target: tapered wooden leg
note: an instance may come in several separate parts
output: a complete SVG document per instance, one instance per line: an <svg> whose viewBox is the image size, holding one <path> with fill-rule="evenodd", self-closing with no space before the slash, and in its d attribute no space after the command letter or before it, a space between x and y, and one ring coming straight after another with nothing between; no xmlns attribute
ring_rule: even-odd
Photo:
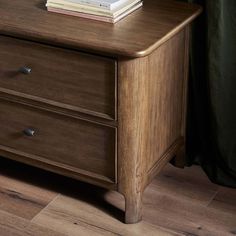
<svg viewBox="0 0 236 236"><path fill-rule="evenodd" d="M185 145L183 145L177 152L175 156L171 161L171 163L175 166L180 168L184 168L186 159L186 154Z"/></svg>
<svg viewBox="0 0 236 236"><path fill-rule="evenodd" d="M128 193L126 197L125 195L125 223L127 224L131 224L136 223L140 221L141 221L142 217L142 193L138 193L134 194L130 193L129 195Z"/></svg>

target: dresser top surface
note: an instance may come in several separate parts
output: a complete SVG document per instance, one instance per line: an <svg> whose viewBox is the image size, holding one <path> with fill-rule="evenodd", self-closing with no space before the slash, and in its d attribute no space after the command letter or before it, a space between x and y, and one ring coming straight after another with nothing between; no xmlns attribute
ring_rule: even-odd
<svg viewBox="0 0 236 236"><path fill-rule="evenodd" d="M201 8L197 5L169 0L144 0L144 6L127 17L114 25L107 23L100 22L76 17L47 12L45 5L46 0L12 0L10 1L0 0L0 34L18 37L73 48L116 56L137 57L141 57L149 54L164 42L189 23L201 12Z"/></svg>

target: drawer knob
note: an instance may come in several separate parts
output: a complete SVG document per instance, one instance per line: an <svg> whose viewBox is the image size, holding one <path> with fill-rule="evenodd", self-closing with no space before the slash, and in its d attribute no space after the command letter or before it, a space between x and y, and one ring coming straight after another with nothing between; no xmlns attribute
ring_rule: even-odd
<svg viewBox="0 0 236 236"><path fill-rule="evenodd" d="M25 74L30 74L32 70L31 68L27 67L22 67L18 70L22 73Z"/></svg>
<svg viewBox="0 0 236 236"><path fill-rule="evenodd" d="M23 132L25 135L31 137L35 135L35 130L30 128L26 128Z"/></svg>

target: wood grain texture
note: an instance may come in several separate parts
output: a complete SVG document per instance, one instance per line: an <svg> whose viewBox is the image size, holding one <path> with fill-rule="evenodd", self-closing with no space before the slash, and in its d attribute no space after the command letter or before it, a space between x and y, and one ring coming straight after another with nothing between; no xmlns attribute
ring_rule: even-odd
<svg viewBox="0 0 236 236"><path fill-rule="evenodd" d="M188 55L185 54L185 43L186 31L184 30L177 34L149 56L132 60L127 60L119 61L118 71L119 75L118 114L119 114L118 125L118 189L125 196L127 204L126 213L131 222L135 222L140 219L142 196L145 187L151 180L154 176L178 151L183 145L184 136L183 138L182 128L185 121L183 113L185 109L184 101L186 98L184 95L186 84L185 75L185 59Z"/></svg>
<svg viewBox="0 0 236 236"><path fill-rule="evenodd" d="M214 184L209 181L205 173L201 171L199 166L193 166L190 168L186 167L185 169L180 169L168 164L163 169L156 178L155 177L149 186L157 191L159 191L167 196L173 196L174 193L175 198L180 199L183 201L189 201L193 202L198 205L205 206L207 207L219 190L219 186Z"/></svg>
<svg viewBox="0 0 236 236"><path fill-rule="evenodd" d="M29 154L1 145L0 146L0 156L19 162L45 170L65 176L78 180L82 181L106 188L107 189L117 190L117 184L112 181L108 178L91 172L85 171L81 169L70 167L67 166L62 164L53 162L45 158L43 159L39 156L31 154Z"/></svg>
<svg viewBox="0 0 236 236"><path fill-rule="evenodd" d="M0 100L0 130L1 128L0 139L1 149L10 152L16 153L24 155L43 162L49 163L55 166L61 166L67 169L71 169L75 172L80 172L80 169L90 175L96 174L111 182L116 182L116 169L115 165L116 161L116 132L114 128L107 127L64 116L59 116L55 114L4 100ZM35 130L35 136L31 137L27 137L23 132L27 128L31 128Z"/></svg>
<svg viewBox="0 0 236 236"><path fill-rule="evenodd" d="M15 91L3 88L0 87L0 97L7 100L14 101L21 104L26 105L44 110L50 111L60 115L66 115L66 116L74 118L78 118L82 120L89 121L94 123L101 124L106 126L115 127L117 126L117 120L110 119L110 117L101 115L94 112L91 112L92 115L88 114L88 110L86 111L87 113L81 112L74 110L68 109L68 106L61 106L61 103L60 103L53 101L46 100L41 98L37 98L37 100L34 100L31 95L25 94L23 95L22 93Z"/></svg>
<svg viewBox="0 0 236 236"><path fill-rule="evenodd" d="M71 197L60 195L43 211L33 219L33 222L40 225L48 228L54 231L59 231L71 236L77 236L78 232L82 235L123 235L138 236L145 235L156 236L154 235L168 236L173 235L167 230L165 230L159 227L157 227L146 222L142 222L138 224L134 225L125 225L111 215L107 214L101 207L91 204L90 200L91 196L88 196L88 200L85 202L82 200Z"/></svg>
<svg viewBox="0 0 236 236"><path fill-rule="evenodd" d="M221 186L222 187L219 187L218 191L214 198L210 203L209 201L208 207L213 209L218 210L226 211L234 215L236 212L236 206L235 202L236 196L236 190L232 188L229 188ZM235 217L235 226L236 224L236 215ZM236 234L236 231L235 232Z"/></svg>
<svg viewBox="0 0 236 236"><path fill-rule="evenodd" d="M178 139L165 151L165 153L161 156L160 156L152 167L152 168L149 169L146 174L147 176L145 183L144 182L145 188L153 179L164 167L170 160L173 160L173 155L175 160L177 156L178 156L180 151L183 150L184 146L183 138L182 137ZM186 158L182 155L180 156L179 157L179 161L184 162L180 160L182 159Z"/></svg>
<svg viewBox="0 0 236 236"><path fill-rule="evenodd" d="M180 31L196 17L202 11L199 6L171 0L145 0L142 8L136 11L121 21L114 25L110 25L105 23L74 17L60 15L46 11L45 0L14 0L8 1L0 0L0 34L4 34L54 44L72 48L76 48L81 50L98 52L104 54L117 55L135 57L145 56L149 54L179 31Z"/></svg>
<svg viewBox="0 0 236 236"><path fill-rule="evenodd" d="M163 194L164 192L159 191L157 184L155 188L151 190L153 186L149 186L151 191L147 191L144 200L144 213L143 219L155 225L156 224L160 225L165 228L168 228L183 235L200 235L219 236L224 235L231 236L235 234L235 213L233 214L228 211L227 210L223 211L219 209L212 209L204 205L199 204L190 198L188 199L184 198L175 196L175 191L168 195ZM180 185L176 183L176 189L184 187L184 185ZM197 186L194 190L197 192ZM214 195L211 197L214 198Z"/></svg>
<svg viewBox="0 0 236 236"><path fill-rule="evenodd" d="M53 200L57 195L57 193L53 191L41 188L32 184L23 181L19 179L14 179L4 174L3 167L1 164L0 171L0 210L10 213L25 219L31 220L35 216Z"/></svg>
<svg viewBox="0 0 236 236"><path fill-rule="evenodd" d="M20 236L33 235L53 236L56 235L97 235L152 236L166 235L177 236L196 235L203 236L207 235L212 236L231 236L235 235L236 204L235 199L236 190L227 188L220 187L210 182L206 175L199 166L193 166L189 168L181 169L176 168L171 165L167 165L148 187L144 193L143 200L143 221L134 225L126 225L119 221L123 216L123 211L125 206L123 196L114 191L110 191L91 185L76 181L35 168L7 160L0 159L0 182L6 182L8 189L19 191L24 191L28 194L34 193L35 187L41 193L50 191L59 194L31 221L17 216L18 209L12 210L12 214L8 213L6 209L0 211L0 235ZM22 202L22 206L16 204L14 208L18 208L22 211L33 211L34 205L27 205ZM13 199L7 197L4 203L9 206L11 204L13 205L11 209L14 209ZM56 185L53 183L61 183Z"/></svg>
<svg viewBox="0 0 236 236"><path fill-rule="evenodd" d="M3 236L7 235L8 236L47 236L66 236L66 235L59 232L54 231L42 226L40 226L36 224L19 217L16 216L2 211L0 211L0 235Z"/></svg>
<svg viewBox="0 0 236 236"><path fill-rule="evenodd" d="M17 95L21 97L31 98L31 100L37 101L75 111L110 119L116 119L116 61L112 59L80 53L75 51L58 48L29 42L8 37L0 36L0 91L3 92ZM28 75L19 72L20 67L30 67L33 71Z"/></svg>
<svg viewBox="0 0 236 236"><path fill-rule="evenodd" d="M176 154L176 156L172 159L172 163L176 166L183 169L186 163L186 123L187 117L188 97L188 88L189 68L189 57L190 37L190 26L186 26L185 30L184 49L183 72L183 85L182 104L182 116L181 131L183 139L183 144Z"/></svg>
<svg viewBox="0 0 236 236"><path fill-rule="evenodd" d="M172 158L180 166L183 162L185 142L185 123L187 90L189 29L189 24L201 11L200 6L169 0L145 0L143 7L115 25L111 25L84 19L59 15L47 12L44 6L45 0L15 0L4 2L0 0L0 73L0 130L0 154L9 158L52 171L120 192L125 197L125 223L136 223L141 220L143 192L155 176ZM32 66L32 73L26 77L17 73L17 69L22 66ZM21 132L26 128L34 128L37 132L35 137L26 137ZM91 230L99 234L117 233L112 231L107 232L92 225ZM80 222L83 228L88 225ZM82 53L83 50L90 54Z"/></svg>

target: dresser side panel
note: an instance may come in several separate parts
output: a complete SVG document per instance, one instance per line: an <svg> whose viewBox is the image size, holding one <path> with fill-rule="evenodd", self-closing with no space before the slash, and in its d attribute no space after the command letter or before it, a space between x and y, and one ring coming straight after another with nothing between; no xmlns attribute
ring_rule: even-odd
<svg viewBox="0 0 236 236"><path fill-rule="evenodd" d="M155 173L175 155L183 143L183 135L182 126L184 121L183 117L183 106L185 67L185 30L183 30L160 47L152 54L143 58L132 60L124 60L119 62L119 66L118 105L118 180L120 192L126 193L126 188L129 193L131 188L135 192L143 191L145 186L150 180L149 175Z"/></svg>

